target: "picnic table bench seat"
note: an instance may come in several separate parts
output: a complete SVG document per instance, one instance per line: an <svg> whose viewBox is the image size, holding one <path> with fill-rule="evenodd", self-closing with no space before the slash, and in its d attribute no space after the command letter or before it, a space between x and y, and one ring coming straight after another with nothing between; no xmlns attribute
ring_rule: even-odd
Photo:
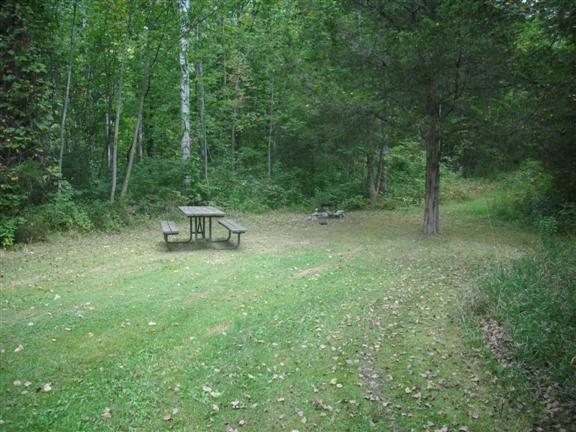
<svg viewBox="0 0 576 432"><path fill-rule="evenodd" d="M237 234L237 242L235 247L238 248L240 241L240 236L248 230L239 223L229 219L222 219L217 222L228 230L228 238L224 241L229 241L232 233Z"/></svg>
<svg viewBox="0 0 576 432"><path fill-rule="evenodd" d="M165 242L168 244L168 236L172 235L176 235L180 233L179 232L177 225L174 221L161 221L162 232L163 232Z"/></svg>

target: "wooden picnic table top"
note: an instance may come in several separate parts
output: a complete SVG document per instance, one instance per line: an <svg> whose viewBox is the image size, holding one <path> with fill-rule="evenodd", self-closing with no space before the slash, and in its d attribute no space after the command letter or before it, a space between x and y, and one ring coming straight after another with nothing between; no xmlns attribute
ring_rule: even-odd
<svg viewBox="0 0 576 432"><path fill-rule="evenodd" d="M186 216L191 217L221 217L225 216L225 213L218 209L214 207L208 206L178 206L179 210L183 212Z"/></svg>

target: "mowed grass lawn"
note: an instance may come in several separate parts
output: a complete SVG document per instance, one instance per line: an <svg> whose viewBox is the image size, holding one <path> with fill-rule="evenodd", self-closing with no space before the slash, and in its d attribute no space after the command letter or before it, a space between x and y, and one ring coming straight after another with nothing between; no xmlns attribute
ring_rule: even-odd
<svg viewBox="0 0 576 432"><path fill-rule="evenodd" d="M528 409L520 414L506 398L509 391L493 374L494 365L478 340L468 335L459 321L461 299L478 270L488 264L517 257L531 249L532 236L510 227L494 227L457 207L445 208L442 217L443 235L430 240L420 234L420 210L356 212L322 226L292 212L240 216L249 230L238 250L166 250L158 223L112 235L71 236L1 254L0 430L51 431L156 431L168 429L186 431L405 431L413 430L526 431L533 420Z"/></svg>

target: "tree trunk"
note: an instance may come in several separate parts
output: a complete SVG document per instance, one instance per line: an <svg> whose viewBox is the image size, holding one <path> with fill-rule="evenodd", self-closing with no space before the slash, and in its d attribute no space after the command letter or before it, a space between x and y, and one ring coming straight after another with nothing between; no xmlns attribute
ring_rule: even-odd
<svg viewBox="0 0 576 432"><path fill-rule="evenodd" d="M435 84L432 79L429 85L429 93L427 107L427 114L429 123L427 132L425 137L426 151L426 164L425 195L424 202L425 208L423 228L424 233L428 235L435 235L439 233L439 197L440 175L441 143L439 130L440 122L439 103L436 96L435 88Z"/></svg>
<svg viewBox="0 0 576 432"><path fill-rule="evenodd" d="M232 152L235 159L236 154L240 148L240 139L241 139L237 130L237 121L239 114L239 108L238 110L239 101L234 100L233 103L232 124L231 127ZM233 77L234 81L234 98L239 98L240 78L240 66L238 66L236 71Z"/></svg>
<svg viewBox="0 0 576 432"><path fill-rule="evenodd" d="M139 133L141 129L145 97L148 91L149 75L149 65L147 59L144 69L144 77L140 94L138 108L137 119L134 130L132 145L129 152L127 167L120 195L120 200L124 200L126 196L134 160L138 143Z"/></svg>
<svg viewBox="0 0 576 432"><path fill-rule="evenodd" d="M60 137L59 167L61 173L62 170L63 160L65 145L65 127L71 82L73 56L73 52L75 43L75 26L77 11L77 1L74 1L73 10L73 15L70 38L70 47L67 66L67 79L61 120Z"/></svg>
<svg viewBox="0 0 576 432"><path fill-rule="evenodd" d="M377 196L377 191L376 182L374 181L373 162L373 155L368 152L366 160L366 165L368 176L367 183L368 181L368 189L371 207L373 208L376 206Z"/></svg>
<svg viewBox="0 0 576 432"><path fill-rule="evenodd" d="M202 81L202 62L198 60L195 64L195 71L197 83L198 97L199 125L198 131L199 135L198 139L202 144L202 150L204 174L204 179L207 184L209 183L208 172L208 148L206 127L205 114L205 90ZM200 44L201 32L200 24L197 24L196 39L197 47Z"/></svg>
<svg viewBox="0 0 576 432"><path fill-rule="evenodd" d="M189 4L189 0L179 0L180 14L180 27L181 31L180 40L180 49L179 60L181 71L181 83L180 87L181 107L182 132L181 145L181 154L182 160L189 160L191 153L190 124L190 105L189 100L190 96L189 81L189 67L187 58L189 25L188 22Z"/></svg>
<svg viewBox="0 0 576 432"><path fill-rule="evenodd" d="M236 48L235 69L233 76L230 78L234 81L233 104L232 120L231 131L232 157L235 165L237 154L241 147L241 140L242 138L241 131L238 131L238 117L239 117L242 104L242 96L240 93L240 82L242 74L242 64L243 58L241 48ZM239 30L241 26L241 19L244 6L244 2L238 2L236 9L235 24Z"/></svg>
<svg viewBox="0 0 576 432"><path fill-rule="evenodd" d="M112 181L110 197L110 202L114 204L117 184L117 152L118 144L119 128L122 106L122 95L124 76L127 58L131 21L131 12L129 10L128 23L123 51L121 60L119 81L118 86L118 92L113 140L112 143L112 153L111 157L112 161L111 165L112 171Z"/></svg>
<svg viewBox="0 0 576 432"><path fill-rule="evenodd" d="M377 174L374 177L374 166L373 155L370 153L367 154L366 166L368 175L368 189L370 200L370 204L373 209L376 205L378 195L385 190L385 180L386 176L385 167L385 159L388 152L388 145L385 141L379 149L379 155Z"/></svg>
<svg viewBox="0 0 576 432"><path fill-rule="evenodd" d="M143 118L140 122L140 128L138 132L138 142L137 140L138 148L138 156L140 161L142 161L144 157L143 144L143 122L144 124Z"/></svg>
<svg viewBox="0 0 576 432"><path fill-rule="evenodd" d="M274 80L272 77L271 81L270 102L269 129L268 138L268 156L267 154L268 178L271 179L272 177L272 162L274 141L273 140L274 115Z"/></svg>
<svg viewBox="0 0 576 432"><path fill-rule="evenodd" d="M386 159L389 149L388 143L384 137L385 141L380 148L379 161L378 169L377 182L378 193L385 194L387 193L387 180Z"/></svg>

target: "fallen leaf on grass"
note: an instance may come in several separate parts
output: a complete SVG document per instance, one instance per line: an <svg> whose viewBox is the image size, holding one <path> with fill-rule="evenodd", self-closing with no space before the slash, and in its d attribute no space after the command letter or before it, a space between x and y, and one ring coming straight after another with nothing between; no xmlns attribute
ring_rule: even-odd
<svg viewBox="0 0 576 432"><path fill-rule="evenodd" d="M46 383L41 387L36 390L39 392L50 392L52 389L52 382L47 382L49 383Z"/></svg>
<svg viewBox="0 0 576 432"><path fill-rule="evenodd" d="M103 420L107 420L111 418L111 408L107 407L105 407L100 416Z"/></svg>
<svg viewBox="0 0 576 432"><path fill-rule="evenodd" d="M208 393L211 397L217 398L221 396L222 393L220 392L215 391L210 387L206 385L205 384L202 388L204 392Z"/></svg>

